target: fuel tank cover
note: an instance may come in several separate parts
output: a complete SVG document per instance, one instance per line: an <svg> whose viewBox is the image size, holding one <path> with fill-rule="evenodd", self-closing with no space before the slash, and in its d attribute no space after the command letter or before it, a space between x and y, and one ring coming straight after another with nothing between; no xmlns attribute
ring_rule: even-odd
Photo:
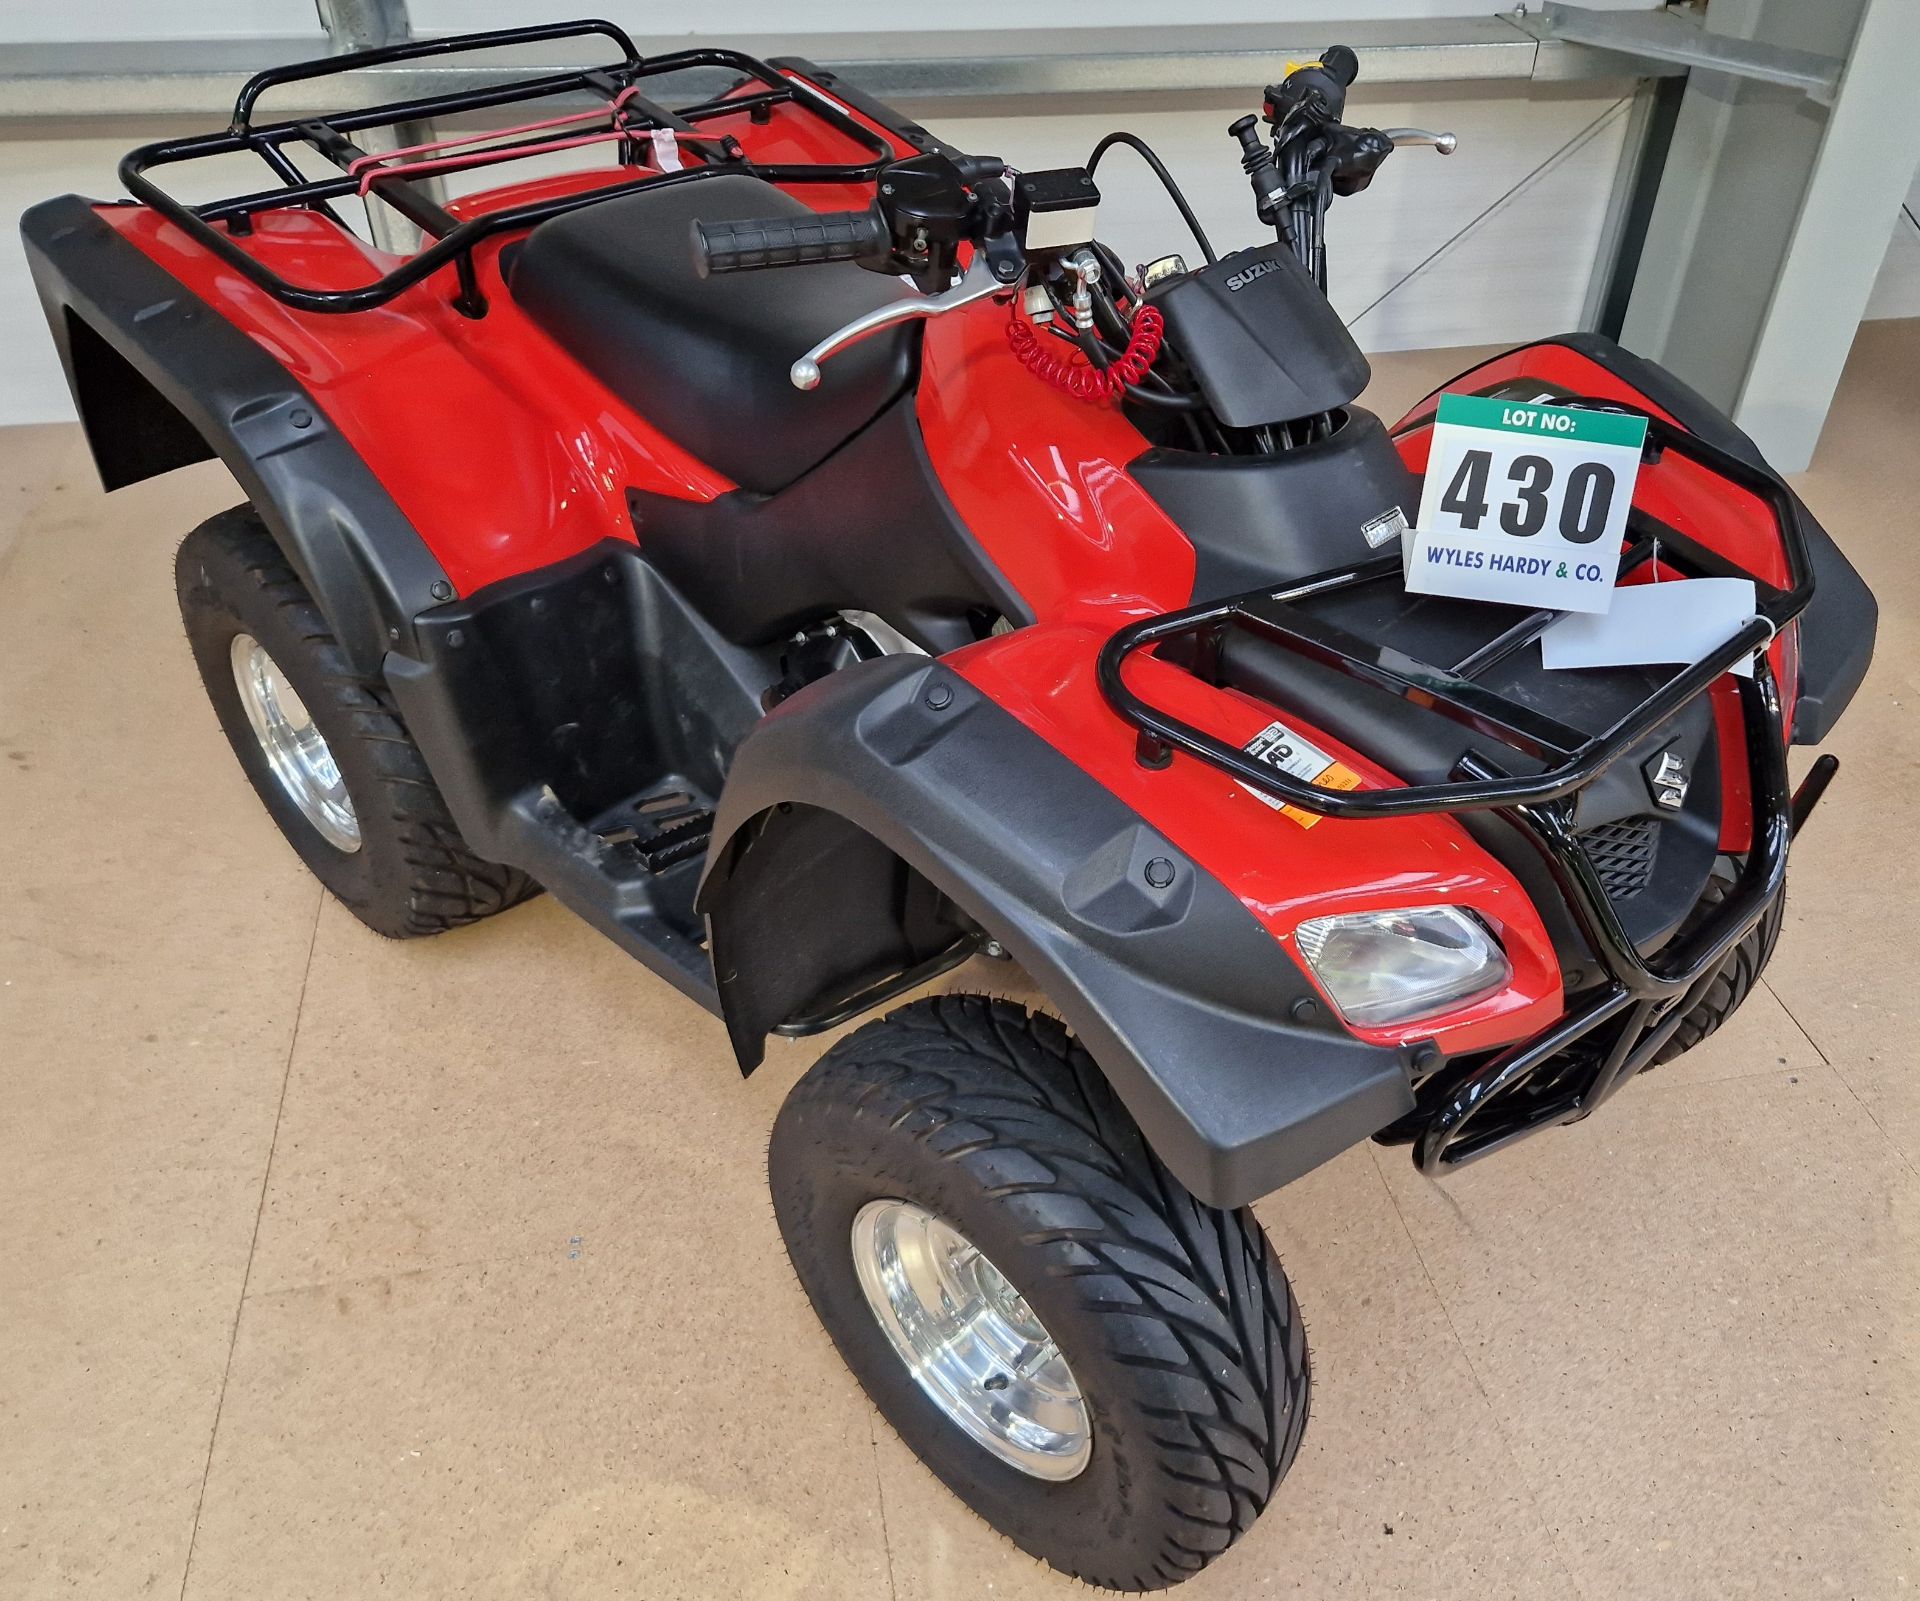
<svg viewBox="0 0 1920 1601"><path fill-rule="evenodd" d="M1229 254L1211 265L1155 283L1146 296L1166 320L1168 339L1187 362L1208 405L1224 423L1239 428L1291 420L1338 408L1357 397L1371 378L1368 363L1333 307L1289 248L1277 243Z"/></svg>

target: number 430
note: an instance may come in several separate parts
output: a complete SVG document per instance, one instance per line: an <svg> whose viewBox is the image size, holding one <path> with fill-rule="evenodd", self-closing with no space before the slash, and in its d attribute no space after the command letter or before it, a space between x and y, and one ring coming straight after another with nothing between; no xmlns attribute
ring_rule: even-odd
<svg viewBox="0 0 1920 1601"><path fill-rule="evenodd" d="M1560 490L1557 530L1567 542L1584 544L1598 539L1606 527L1616 482L1614 472L1604 464L1585 462L1573 466ZM1505 476L1515 486L1512 497L1499 505L1498 526L1511 536L1528 537L1539 534L1546 525L1555 472L1549 459L1532 453L1514 457ZM1440 503L1441 509L1457 516L1463 529L1476 530L1490 510L1487 493L1493 453L1483 448L1467 451Z"/></svg>

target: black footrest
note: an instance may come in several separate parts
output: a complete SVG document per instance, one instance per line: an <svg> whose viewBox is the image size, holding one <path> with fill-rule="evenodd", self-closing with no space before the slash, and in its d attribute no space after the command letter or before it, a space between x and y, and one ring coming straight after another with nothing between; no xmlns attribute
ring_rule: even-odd
<svg viewBox="0 0 1920 1601"><path fill-rule="evenodd" d="M636 834L630 847L650 872L658 873L670 867L703 855L710 839L713 817L712 811L702 810L694 815L648 835Z"/></svg>
<svg viewBox="0 0 1920 1601"><path fill-rule="evenodd" d="M619 847L624 856L654 874L702 856L710 838L714 812L705 797L676 777L616 805L588 825L607 844Z"/></svg>

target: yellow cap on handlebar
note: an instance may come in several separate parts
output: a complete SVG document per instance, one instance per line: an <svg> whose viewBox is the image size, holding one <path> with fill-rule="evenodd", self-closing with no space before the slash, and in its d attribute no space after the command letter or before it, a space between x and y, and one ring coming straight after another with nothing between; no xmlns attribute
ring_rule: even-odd
<svg viewBox="0 0 1920 1601"><path fill-rule="evenodd" d="M1308 69L1321 69L1325 64L1321 61L1317 59L1306 61L1287 61L1283 75L1283 78L1292 76L1296 71Z"/></svg>

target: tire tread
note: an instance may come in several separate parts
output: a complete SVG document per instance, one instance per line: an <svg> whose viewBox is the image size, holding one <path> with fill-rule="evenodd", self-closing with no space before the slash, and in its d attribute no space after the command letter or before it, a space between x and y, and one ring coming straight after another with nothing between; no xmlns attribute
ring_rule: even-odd
<svg viewBox="0 0 1920 1601"><path fill-rule="evenodd" d="M797 1085L788 1103L885 1108L889 1123L929 1143L943 1159L971 1166L981 1189L996 1200L1023 1198L1029 1216L1057 1197L1060 1221L1037 1226L1024 1237L1035 1245L1070 1244L1086 1258L1073 1268L1052 1270L1106 1326L1112 1361L1139 1379L1136 1414L1152 1421L1168 1516L1158 1552L1132 1573L1079 1575L1118 1588L1154 1588L1186 1578L1245 1533L1266 1506L1295 1456L1307 1414L1310 1380L1298 1306L1258 1224L1248 1210L1227 1211L1202 1205L1156 1158L1085 1049L1053 1018L980 995L942 995L912 1004L840 1041ZM1012 1152L1020 1156L1018 1180L992 1176Z"/></svg>
<svg viewBox="0 0 1920 1601"><path fill-rule="evenodd" d="M520 870L480 858L468 848L383 678L360 675L351 668L326 619L253 507L244 504L212 517L193 531L182 544L179 562L183 607L189 595L188 571L216 553L280 613L309 656L307 664L377 771L382 794L369 812L391 823L410 877L404 884L378 885L367 897L335 891L354 913L380 933L399 938L430 936L469 924L514 906L538 892L539 885Z"/></svg>
<svg viewBox="0 0 1920 1601"><path fill-rule="evenodd" d="M1699 1002L1685 1016L1645 1071L1666 1064L1695 1047L1720 1028L1756 987L1774 951L1784 921L1785 895L1782 891L1758 923L1733 950ZM1703 916L1721 902L1727 892L1725 881L1715 877L1695 916Z"/></svg>

